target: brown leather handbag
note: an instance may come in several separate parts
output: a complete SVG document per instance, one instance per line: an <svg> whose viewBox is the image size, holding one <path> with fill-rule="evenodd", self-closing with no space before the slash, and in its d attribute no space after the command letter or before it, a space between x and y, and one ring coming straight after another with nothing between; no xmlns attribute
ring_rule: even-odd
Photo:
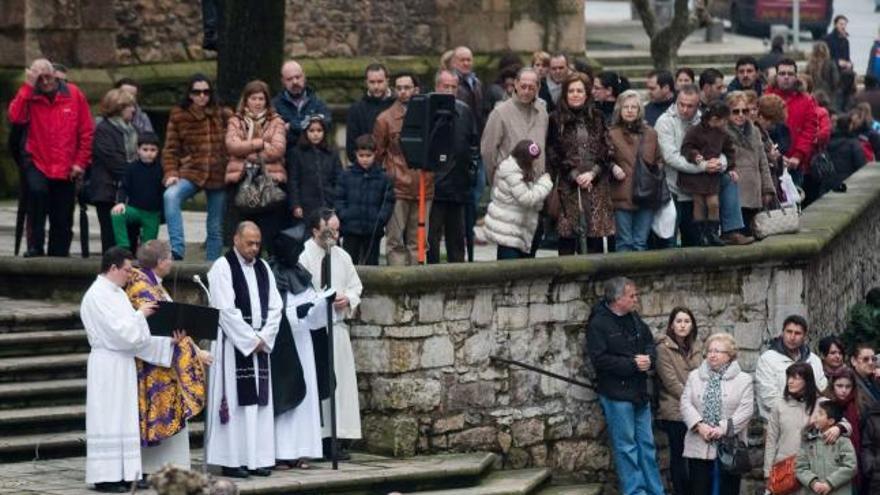
<svg viewBox="0 0 880 495"><path fill-rule="evenodd" d="M768 482L768 491L774 495L789 495L795 492L800 488L800 484L797 479L795 470L796 462L796 455L792 455L781 460L772 465Z"/></svg>

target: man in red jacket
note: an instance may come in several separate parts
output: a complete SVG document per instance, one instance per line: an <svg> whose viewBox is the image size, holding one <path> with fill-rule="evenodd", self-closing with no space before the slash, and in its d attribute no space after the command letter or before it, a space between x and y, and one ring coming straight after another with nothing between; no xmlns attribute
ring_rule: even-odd
<svg viewBox="0 0 880 495"><path fill-rule="evenodd" d="M806 193L805 204L818 197L819 184L810 173L810 161L814 150L818 129L818 115L815 101L812 96L801 89L801 84L797 77L797 66L795 62L787 57L779 61L776 66L777 73L775 83L767 90L767 94L775 94L781 97L786 104L787 116L786 124L789 129L792 143L784 158L786 164L792 173L794 179L800 182Z"/></svg>
<svg viewBox="0 0 880 495"><path fill-rule="evenodd" d="M25 257L40 256L44 254L45 226L47 215L50 222L48 256L68 256L72 237L73 212L75 203L75 181L82 176L90 162L94 124L86 98L76 86L58 78L52 65L47 59L37 59L26 71L26 82L18 91L8 108L10 123L27 126L27 136L24 149L24 182L28 190L28 215L32 222L32 231Z"/></svg>

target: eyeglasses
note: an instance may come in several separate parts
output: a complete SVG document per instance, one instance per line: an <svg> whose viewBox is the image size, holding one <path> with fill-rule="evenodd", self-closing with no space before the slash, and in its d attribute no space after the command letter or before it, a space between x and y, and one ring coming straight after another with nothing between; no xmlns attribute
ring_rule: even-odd
<svg viewBox="0 0 880 495"><path fill-rule="evenodd" d="M212 90L208 89L190 89L190 94L194 96L199 96L201 95L206 96L210 96L212 92Z"/></svg>
<svg viewBox="0 0 880 495"><path fill-rule="evenodd" d="M777 71L777 76L782 77L791 77L796 76L796 72L792 71L779 71L778 73Z"/></svg>
<svg viewBox="0 0 880 495"><path fill-rule="evenodd" d="M739 108L735 109L731 109L731 114L736 115L743 115L749 113L748 109L742 109Z"/></svg>

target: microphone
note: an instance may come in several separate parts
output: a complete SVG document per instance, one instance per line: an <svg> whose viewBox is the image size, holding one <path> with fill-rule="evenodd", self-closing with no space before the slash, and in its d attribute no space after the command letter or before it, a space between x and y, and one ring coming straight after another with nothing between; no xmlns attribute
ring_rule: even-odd
<svg viewBox="0 0 880 495"><path fill-rule="evenodd" d="M201 279L200 275L196 274L192 276L192 281L202 288L207 298L208 304L212 303L211 302L211 298L210 293L208 289L204 284Z"/></svg>

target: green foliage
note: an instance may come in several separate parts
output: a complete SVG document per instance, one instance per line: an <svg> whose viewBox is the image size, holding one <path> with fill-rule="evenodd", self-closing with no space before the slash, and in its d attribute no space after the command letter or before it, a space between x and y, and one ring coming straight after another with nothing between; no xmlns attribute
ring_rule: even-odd
<svg viewBox="0 0 880 495"><path fill-rule="evenodd" d="M867 301L854 304L848 311L847 322L847 327L841 337L848 350L852 349L856 344L865 342L872 344L876 349L880 344L880 305L876 305L877 301L871 296L878 289L872 289L868 296Z"/></svg>

